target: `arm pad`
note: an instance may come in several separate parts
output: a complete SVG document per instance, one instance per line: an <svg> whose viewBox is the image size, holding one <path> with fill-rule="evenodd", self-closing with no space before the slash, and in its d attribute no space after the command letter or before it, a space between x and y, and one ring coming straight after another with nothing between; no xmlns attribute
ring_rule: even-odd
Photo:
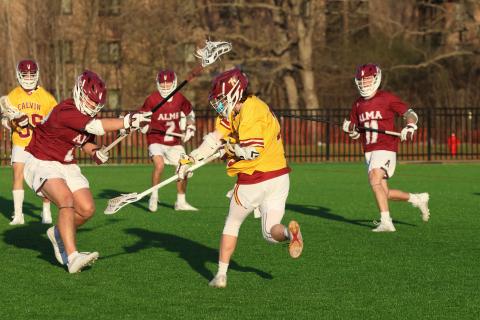
<svg viewBox="0 0 480 320"><path fill-rule="evenodd" d="M190 155L194 160L195 161L200 161L214 154L219 148L222 144L220 140L221 139L218 139L214 132L212 132L204 136L203 141L199 147L191 152Z"/></svg>
<svg viewBox="0 0 480 320"><path fill-rule="evenodd" d="M94 135L101 136L105 134L105 131L102 124L101 120L97 119L93 119L86 125L85 130L89 133L93 134Z"/></svg>

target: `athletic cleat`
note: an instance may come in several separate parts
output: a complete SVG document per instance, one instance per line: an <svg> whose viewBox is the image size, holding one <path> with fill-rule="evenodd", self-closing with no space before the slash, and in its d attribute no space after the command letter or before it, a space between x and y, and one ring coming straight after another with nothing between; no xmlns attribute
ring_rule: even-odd
<svg viewBox="0 0 480 320"><path fill-rule="evenodd" d="M175 202L174 209L177 211L198 211L198 209L190 205L189 203L185 202L183 203Z"/></svg>
<svg viewBox="0 0 480 320"><path fill-rule="evenodd" d="M416 200L411 204L415 207L419 208L422 214L422 219L424 222L428 222L430 217L430 212L428 206L429 198L429 194L427 193L422 193L418 194L415 194Z"/></svg>
<svg viewBox="0 0 480 320"><path fill-rule="evenodd" d="M227 284L227 276L225 275L218 275L218 274L209 282L209 286L211 287L218 288L225 288Z"/></svg>
<svg viewBox="0 0 480 320"><path fill-rule="evenodd" d="M20 215L13 215L12 217L12 221L8 224L11 225L23 225L24 223L24 217L23 213Z"/></svg>
<svg viewBox="0 0 480 320"><path fill-rule="evenodd" d="M42 212L42 224L52 224L52 219L51 212L46 212L48 213Z"/></svg>
<svg viewBox="0 0 480 320"><path fill-rule="evenodd" d="M149 200L149 210L152 212L156 212L158 207L158 198L151 197Z"/></svg>
<svg viewBox="0 0 480 320"><path fill-rule="evenodd" d="M68 269L69 273L76 273L81 272L82 269L87 266L91 266L98 258L100 253L96 252L80 252L74 257L72 262L68 264Z"/></svg>
<svg viewBox="0 0 480 320"><path fill-rule="evenodd" d="M393 224L392 219L387 219L389 220L381 220L380 224L376 221L372 222L377 226L375 229L372 229L373 232L395 232L396 230Z"/></svg>
<svg viewBox="0 0 480 320"><path fill-rule="evenodd" d="M290 235L290 241L288 251L289 249L289 253L292 258L299 258L303 250L304 242L303 244L303 239L298 222L291 220L288 227Z"/></svg>
<svg viewBox="0 0 480 320"><path fill-rule="evenodd" d="M56 226L52 226L46 232L49 239L52 244L57 261L62 265L67 265L68 259L67 253L66 253L63 242L60 235L57 227Z"/></svg>

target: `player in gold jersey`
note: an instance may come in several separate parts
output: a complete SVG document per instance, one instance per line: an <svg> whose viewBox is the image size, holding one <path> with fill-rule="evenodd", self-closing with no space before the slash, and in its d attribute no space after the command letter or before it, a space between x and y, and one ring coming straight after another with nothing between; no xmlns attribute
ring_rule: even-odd
<svg viewBox="0 0 480 320"><path fill-rule="evenodd" d="M188 168L192 163L203 160L211 155L223 145L222 141L227 141L224 145L227 157L227 174L237 178L220 244L218 272L209 285L213 287L222 288L226 287L227 281L227 272L230 259L236 247L240 226L246 218L255 208L259 208L262 222L262 233L264 238L271 243L276 243L289 240L289 253L294 258L298 258L303 250L303 242L299 224L295 221L290 221L288 228L280 223L285 213L285 205L289 190L289 171L284 154L279 122L266 104L256 96L250 96L246 94L248 80L245 74L235 68L221 74L214 79L209 98L211 106L221 115L217 118L216 130L205 136L201 145L182 159L178 170L179 178L184 178Z"/></svg>
<svg viewBox="0 0 480 320"><path fill-rule="evenodd" d="M24 196L23 181L23 173L26 156L25 148L31 140L33 128L43 120L57 104L55 98L43 88L38 86L39 74L39 69L37 63L32 60L22 60L17 64L16 75L19 85L8 94L8 102L23 115L17 119L12 121L11 125L12 129L12 150L11 161L13 169L13 188L14 212L13 219L10 223L11 225L24 224L23 205ZM50 207L50 202L45 198L43 202L42 219L42 223L48 224L52 223Z"/></svg>

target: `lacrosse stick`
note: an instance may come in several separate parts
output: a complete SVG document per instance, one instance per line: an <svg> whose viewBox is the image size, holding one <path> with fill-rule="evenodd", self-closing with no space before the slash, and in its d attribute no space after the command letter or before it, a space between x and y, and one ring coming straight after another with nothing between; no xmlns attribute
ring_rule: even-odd
<svg viewBox="0 0 480 320"><path fill-rule="evenodd" d="M115 198L110 199L106 208L104 211L104 214L111 215L117 212L122 208L128 204L136 202L140 200L149 194L173 182L178 180L178 175L175 175L146 190L139 194L135 192L134 193L124 194ZM212 155L202 161L198 162L191 166L187 172L191 172L197 169L214 160L223 156L225 151L222 147Z"/></svg>
<svg viewBox="0 0 480 320"><path fill-rule="evenodd" d="M307 117L295 115L290 115L280 114L280 116L288 118L293 118L303 120L319 122L326 123L342 127L342 124L331 120L329 119L317 117ZM375 132L393 136L401 137L401 133L393 131L372 128L366 127L358 127L356 128L360 131L364 131Z"/></svg>
<svg viewBox="0 0 480 320"><path fill-rule="evenodd" d="M170 98L184 87L187 83L191 81L199 75L204 69L207 66L214 63L220 56L231 51L232 47L231 43L222 41L213 42L206 39L206 46L202 48L198 49L194 55L196 57L201 59L201 64L195 67L189 74L186 79L181 82L174 90L151 110L152 114L154 113L167 102ZM106 147L104 151L107 152L123 140L128 134L124 135L120 135L115 141L113 141L110 145Z"/></svg>
<svg viewBox="0 0 480 320"><path fill-rule="evenodd" d="M0 97L0 105L2 116L3 116L9 119L10 121L19 118L22 114L18 109L12 106L7 96L4 96Z"/></svg>

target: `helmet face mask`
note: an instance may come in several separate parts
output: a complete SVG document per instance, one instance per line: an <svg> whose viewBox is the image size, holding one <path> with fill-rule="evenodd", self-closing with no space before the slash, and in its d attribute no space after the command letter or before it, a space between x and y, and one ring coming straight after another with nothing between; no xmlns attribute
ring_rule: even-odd
<svg viewBox="0 0 480 320"><path fill-rule="evenodd" d="M210 104L218 114L224 118L228 118L233 109L243 96L248 86L248 80L245 74L244 74L238 69L232 69L221 74L214 79L211 91L210 90L209 101Z"/></svg>
<svg viewBox="0 0 480 320"><path fill-rule="evenodd" d="M163 98L165 98L174 91L177 86L177 77L174 71L168 70L160 70L157 75L156 81L157 87L157 89L162 97Z"/></svg>
<svg viewBox="0 0 480 320"><path fill-rule="evenodd" d="M381 69L377 65L373 64L368 64L360 66L357 70L355 78L355 82L361 96L368 99L374 95L378 89L380 85L381 81Z"/></svg>
<svg viewBox="0 0 480 320"><path fill-rule="evenodd" d="M73 97L76 106L79 111L84 114L93 117L104 107L106 100L106 87L104 82L98 75L93 72L87 70L78 77L73 90Z"/></svg>
<svg viewBox="0 0 480 320"><path fill-rule="evenodd" d="M32 60L22 60L17 64L16 71L16 77L21 87L25 90L32 90L36 89L38 84L39 78L39 68L36 62Z"/></svg>

